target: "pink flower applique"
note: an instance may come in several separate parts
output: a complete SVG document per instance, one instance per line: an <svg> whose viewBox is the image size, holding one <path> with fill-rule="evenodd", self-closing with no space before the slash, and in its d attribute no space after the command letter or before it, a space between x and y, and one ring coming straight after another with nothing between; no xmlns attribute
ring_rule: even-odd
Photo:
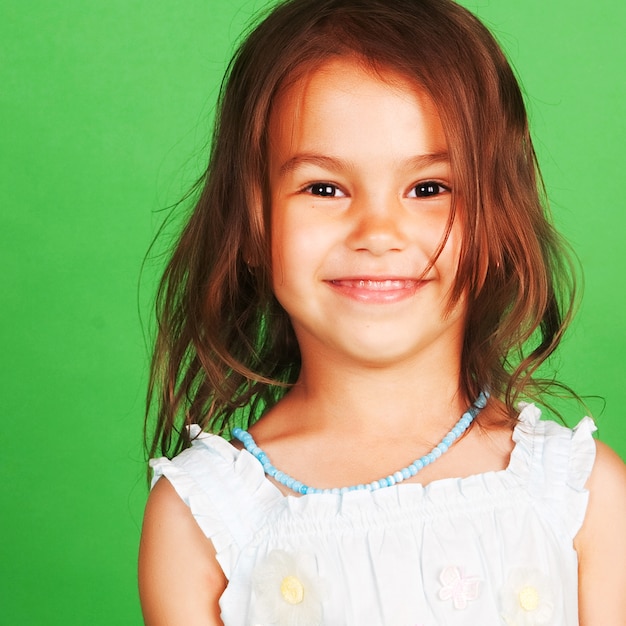
<svg viewBox="0 0 626 626"><path fill-rule="evenodd" d="M440 599L446 601L452 599L453 603L455 609L465 609L469 601L477 600L479 593L479 588L480 578L476 576L465 575L463 569L456 566L448 566L440 573L440 581L442 585L438 595Z"/></svg>

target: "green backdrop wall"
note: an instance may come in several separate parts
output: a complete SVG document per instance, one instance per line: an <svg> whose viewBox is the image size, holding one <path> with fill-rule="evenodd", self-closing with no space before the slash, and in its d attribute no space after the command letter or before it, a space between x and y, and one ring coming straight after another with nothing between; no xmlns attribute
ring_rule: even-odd
<svg viewBox="0 0 626 626"><path fill-rule="evenodd" d="M138 283L142 259L169 205L182 196L202 168L217 86L238 33L263 4L262 0L63 0L56 2L7 0L0 10L0 227L2 368L0 379L2 498L0 525L0 623L23 626L141 624L135 581L135 560L145 493L141 427L148 357L139 312L148 320L150 298L161 259L148 262L140 291ZM523 79L540 158L556 218L577 251L587 276L584 304L560 355L561 376L582 394L598 394L604 400L590 401L600 424L600 436L626 457L626 429L622 415L626 397L624 378L626 287L625 203L623 194L626 83L624 79L626 4L613 0L598 0L593 7L561 0L466 0L467 7L477 12L497 34Z"/></svg>

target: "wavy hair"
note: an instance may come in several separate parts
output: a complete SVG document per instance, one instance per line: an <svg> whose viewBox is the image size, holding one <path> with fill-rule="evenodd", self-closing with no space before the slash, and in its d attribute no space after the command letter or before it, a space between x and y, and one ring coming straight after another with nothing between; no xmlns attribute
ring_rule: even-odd
<svg viewBox="0 0 626 626"><path fill-rule="evenodd" d="M531 397L550 386L535 378L536 371L557 347L572 313L575 287L571 260L551 221L529 131L523 98L513 71L494 37L473 14L449 0L289 0L279 4L252 29L233 57L222 84L208 168L198 184L198 201L178 240L159 286L156 304L158 324L148 392L146 443L149 455L174 455L189 444L186 425L197 423L210 432L227 433L235 424L247 426L278 400L298 377L301 356L288 316L272 295L268 243L269 194L266 169L268 117L279 90L333 56L355 55L375 71L394 70L411 80L428 94L437 107L447 140L455 183L448 231L460 200L463 206L463 236L458 270L450 301L452 305L464 293L469 306L462 358L462 390L471 398L486 388L506 402L513 420L513 406L520 395Z"/></svg>

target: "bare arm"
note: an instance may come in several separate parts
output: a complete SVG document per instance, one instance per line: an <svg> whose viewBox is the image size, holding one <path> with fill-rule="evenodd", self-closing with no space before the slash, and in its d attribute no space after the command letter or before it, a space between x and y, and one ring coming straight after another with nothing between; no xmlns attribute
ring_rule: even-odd
<svg viewBox="0 0 626 626"><path fill-rule="evenodd" d="M139 553L139 589L142 609L146 626L223 626L219 614L218 600L226 586L226 579L217 561L213 544L205 537L188 508L165 478L161 478L154 487L149 497L145 513Z"/></svg>
<svg viewBox="0 0 626 626"><path fill-rule="evenodd" d="M626 622L626 467L617 454L601 442L597 442L597 458L587 485L590 493L588 509L584 523L574 542L579 556L579 612L580 626L623 626Z"/></svg>

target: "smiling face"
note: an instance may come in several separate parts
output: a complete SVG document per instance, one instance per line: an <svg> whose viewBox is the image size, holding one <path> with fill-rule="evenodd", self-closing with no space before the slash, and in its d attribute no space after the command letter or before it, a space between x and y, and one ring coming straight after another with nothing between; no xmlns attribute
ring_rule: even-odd
<svg viewBox="0 0 626 626"><path fill-rule="evenodd" d="M456 219L442 252L432 267L428 267L444 237L450 213L452 178L445 137L437 111L425 93L401 76L391 73L374 74L353 58L333 59L286 88L276 100L269 126L269 178L271 193L271 244L274 293L290 317L302 352L303 369L310 358L338 359L369 366L381 366L413 359L460 358L465 311L462 301L447 313L448 300L455 276L460 242L460 219Z"/></svg>

